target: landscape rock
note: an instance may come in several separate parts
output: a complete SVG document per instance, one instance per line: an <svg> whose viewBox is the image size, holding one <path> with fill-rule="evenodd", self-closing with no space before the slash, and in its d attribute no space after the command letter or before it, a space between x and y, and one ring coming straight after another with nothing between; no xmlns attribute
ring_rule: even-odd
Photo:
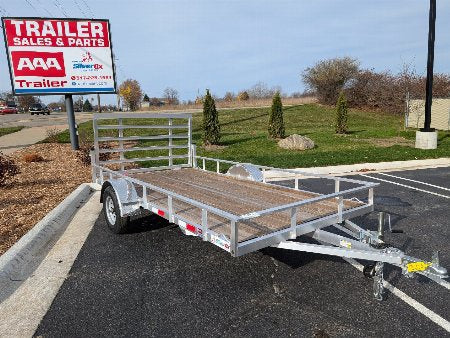
<svg viewBox="0 0 450 338"><path fill-rule="evenodd" d="M284 149L297 150L303 150L310 149L314 148L314 141L307 137L296 134L293 134L284 139L283 139L278 142L278 146Z"/></svg>

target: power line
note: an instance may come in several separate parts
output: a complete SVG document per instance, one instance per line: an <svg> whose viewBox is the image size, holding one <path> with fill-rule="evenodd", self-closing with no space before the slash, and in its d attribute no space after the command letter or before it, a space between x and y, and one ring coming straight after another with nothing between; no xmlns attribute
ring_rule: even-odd
<svg viewBox="0 0 450 338"><path fill-rule="evenodd" d="M84 0L81 1L85 4L85 5L91 15L92 18L94 18L94 15L90 7L86 1Z"/></svg>
<svg viewBox="0 0 450 338"><path fill-rule="evenodd" d="M9 14L9 10L8 12L4 7L0 6L0 12L4 14L3 15L9 16L10 12Z"/></svg>
<svg viewBox="0 0 450 338"><path fill-rule="evenodd" d="M37 12L38 11L36 7L28 0L25 0L26 3L33 9Z"/></svg>
<svg viewBox="0 0 450 338"><path fill-rule="evenodd" d="M74 0L75 3L77 7L80 11L84 17L88 17L87 16L85 12L79 4L77 0Z"/></svg>
<svg viewBox="0 0 450 338"><path fill-rule="evenodd" d="M0 13L4 16L9 16L9 12L1 6L0 7ZM1 24L0 23L0 28L3 29L3 25Z"/></svg>
<svg viewBox="0 0 450 338"><path fill-rule="evenodd" d="M68 16L63 7L59 1L60 0L54 0L53 3L57 9L59 9L67 19Z"/></svg>
<svg viewBox="0 0 450 338"><path fill-rule="evenodd" d="M41 7L50 17L55 16L42 4L41 0L35 0L39 7Z"/></svg>

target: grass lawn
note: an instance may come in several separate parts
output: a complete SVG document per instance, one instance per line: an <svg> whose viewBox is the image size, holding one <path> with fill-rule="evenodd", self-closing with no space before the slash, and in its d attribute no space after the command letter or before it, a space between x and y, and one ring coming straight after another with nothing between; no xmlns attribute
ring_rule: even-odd
<svg viewBox="0 0 450 338"><path fill-rule="evenodd" d="M25 127L22 126L17 126L19 127L14 127L0 128L0 137L5 135L19 131Z"/></svg>
<svg viewBox="0 0 450 338"><path fill-rule="evenodd" d="M297 106L285 107L284 112L284 118L287 136L295 133L307 136L313 140L317 146L313 149L305 151L284 150L278 147L275 140L267 139L267 129L269 108L254 108L234 110L219 110L219 118L222 136L221 141L222 148L214 151L207 151L201 147L201 129L202 113L194 114L193 124L194 128L193 142L199 145L197 153L206 156L284 168L304 167L388 161L446 157L450 157L450 132L439 132L439 148L435 150L421 150L413 148L415 135L415 130L403 131L403 117L379 113L354 110L349 110L349 133L345 135L335 135L334 130L334 122L335 112L333 108L325 107L315 104L306 104ZM92 122L87 122L79 125L80 135L92 135ZM65 131L59 135L59 141L64 142L69 142L69 133ZM129 120L130 125L141 123L136 120ZM149 134L148 130L138 129L139 133ZM129 153L133 158L137 155ZM146 145L150 142L141 142Z"/></svg>

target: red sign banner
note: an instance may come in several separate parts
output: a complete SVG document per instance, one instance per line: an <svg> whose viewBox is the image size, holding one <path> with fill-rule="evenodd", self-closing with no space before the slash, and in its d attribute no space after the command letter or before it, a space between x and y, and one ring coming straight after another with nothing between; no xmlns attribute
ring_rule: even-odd
<svg viewBox="0 0 450 338"><path fill-rule="evenodd" d="M31 76L54 77L64 77L66 76L63 53L61 52L38 52L16 51L11 52L12 65L15 76Z"/></svg>
<svg viewBox="0 0 450 338"><path fill-rule="evenodd" d="M7 41L8 46L32 46L55 47L109 47L110 43L109 39L108 24L104 21L83 21L31 19L8 19L4 20L5 28L8 32Z"/></svg>

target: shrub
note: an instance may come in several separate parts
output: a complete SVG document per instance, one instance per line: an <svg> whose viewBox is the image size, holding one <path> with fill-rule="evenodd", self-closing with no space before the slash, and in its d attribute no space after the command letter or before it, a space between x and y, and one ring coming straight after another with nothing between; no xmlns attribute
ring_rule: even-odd
<svg viewBox="0 0 450 338"><path fill-rule="evenodd" d="M46 130L47 137L45 141L49 143L58 143L59 141L59 134L62 132L56 128L52 128Z"/></svg>
<svg viewBox="0 0 450 338"><path fill-rule="evenodd" d="M152 106L156 106L158 107L163 105L164 104L159 98L153 97L150 99L149 100L149 104Z"/></svg>
<svg viewBox="0 0 450 338"><path fill-rule="evenodd" d="M93 143L93 139L91 134L84 130L81 130L79 136L79 150L76 151L76 155L78 160L82 165L87 166L91 165L90 151L94 150ZM109 153L102 153L98 156L101 161L105 161L109 159L111 154ZM102 149L111 149L111 146L108 144L103 142L98 146ZM114 136L112 132L110 136Z"/></svg>
<svg viewBox="0 0 450 338"><path fill-rule="evenodd" d="M28 154L24 154L22 158L24 161L28 163L33 162L40 162L44 161L44 158L40 155L36 153L26 153Z"/></svg>
<svg viewBox="0 0 450 338"><path fill-rule="evenodd" d="M203 107L203 125L202 123L203 131L203 141L204 145L218 144L220 137L220 127L218 117L218 113L215 106L215 102L208 89L204 98Z"/></svg>
<svg viewBox="0 0 450 338"><path fill-rule="evenodd" d="M342 91L338 99L336 106L337 111L336 112L336 120L335 129L336 133L340 134L344 134L347 133L348 129L347 125L348 113L347 104L346 100L345 95Z"/></svg>
<svg viewBox="0 0 450 338"><path fill-rule="evenodd" d="M2 186L6 184L11 178L20 173L20 171L18 167L12 159L4 155L0 152L0 186Z"/></svg>
<svg viewBox="0 0 450 338"><path fill-rule="evenodd" d="M91 165L91 161L90 152L94 150L94 149L93 145L87 144L80 145L80 146L76 153L77 158L80 163L85 166L89 166ZM100 161L105 161L111 158L110 153L102 153L98 156ZM111 149L112 147L108 144L104 143L99 146L100 149Z"/></svg>
<svg viewBox="0 0 450 338"><path fill-rule="evenodd" d="M241 91L243 92L239 92L237 97L238 101L246 101L250 99L249 95L247 91Z"/></svg>
<svg viewBox="0 0 450 338"><path fill-rule="evenodd" d="M349 107L374 109L396 114L402 114L405 109L405 99L408 92L411 98L420 99L425 99L425 89L426 77L418 75L415 70L408 66L404 66L403 71L398 74L393 74L389 72L378 73L372 70L363 70L358 73L352 83L345 91ZM433 85L433 97L448 97L450 94L450 76L445 74L434 74Z"/></svg>
<svg viewBox="0 0 450 338"><path fill-rule="evenodd" d="M284 138L285 134L285 130L283 118L283 109L280 95L277 91L273 97L271 111L269 117L269 121L268 130L270 138Z"/></svg>
<svg viewBox="0 0 450 338"><path fill-rule="evenodd" d="M344 57L342 58L336 58L320 61L312 67L305 69L302 75L303 82L312 90L315 92L318 98L319 102L330 105L335 104L339 94L350 81L358 74L359 68L359 61L349 57Z"/></svg>

